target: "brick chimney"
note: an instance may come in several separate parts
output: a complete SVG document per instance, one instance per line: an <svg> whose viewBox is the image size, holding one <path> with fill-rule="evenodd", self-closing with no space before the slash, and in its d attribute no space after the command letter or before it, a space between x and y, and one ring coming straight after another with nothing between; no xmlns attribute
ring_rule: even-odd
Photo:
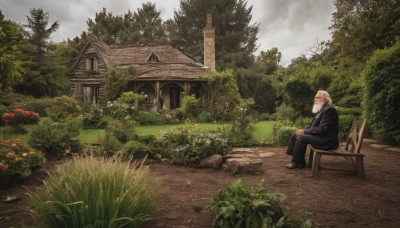
<svg viewBox="0 0 400 228"><path fill-rule="evenodd" d="M212 14L208 12L207 17L207 22L206 26L203 30L204 38L204 65L210 69L215 71L215 29L212 25Z"/></svg>

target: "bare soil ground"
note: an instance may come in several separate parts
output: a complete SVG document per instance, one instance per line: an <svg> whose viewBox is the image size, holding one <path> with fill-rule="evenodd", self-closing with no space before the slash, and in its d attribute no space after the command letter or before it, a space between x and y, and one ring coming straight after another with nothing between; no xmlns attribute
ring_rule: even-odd
<svg viewBox="0 0 400 228"><path fill-rule="evenodd" d="M297 216L303 211L311 212L313 220L317 227L400 227L400 153L381 149L376 149L365 144L361 151L366 154L365 161L366 178L358 178L349 173L341 171L322 171L318 178L310 177L311 169L301 169L291 170L284 168L291 158L285 154L285 147L262 147L256 149L268 152L275 152L275 156L264 158L265 173L258 175L232 174L223 170L199 169L188 167L157 163L151 164L151 173L161 186L161 191L153 215L154 219L145 226L148 227L212 227L213 215L205 209L216 191L229 185L240 178L246 178L250 184L258 184L261 179L265 179L265 188L273 192L283 193L288 197L282 202L287 206L290 213ZM47 176L45 170L51 170L59 161L50 161L22 184L1 190L0 195L1 199L9 195L16 195L22 200L8 204L0 201L0 227L41 227L40 223L34 219L29 210L31 206L29 199L26 195L27 189L35 190L43 187L42 181ZM343 159L323 157L322 164L332 166L343 166Z"/></svg>

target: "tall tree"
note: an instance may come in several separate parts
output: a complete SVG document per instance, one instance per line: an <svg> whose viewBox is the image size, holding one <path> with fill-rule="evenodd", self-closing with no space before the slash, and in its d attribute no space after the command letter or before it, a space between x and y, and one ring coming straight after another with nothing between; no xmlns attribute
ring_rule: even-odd
<svg viewBox="0 0 400 228"><path fill-rule="evenodd" d="M180 3L180 9L174 12L174 21L176 24L176 30L168 30L172 44L186 51L200 61L203 62L203 35L202 30L206 24L207 12L212 13L213 19L213 25L216 29L216 66L218 70L230 68L238 68L240 67L247 68L252 65L254 58L253 54L257 47L256 43L259 30L259 26L257 23L251 24L252 14L252 6L247 7L247 1L243 0L182 0ZM175 26L168 26L173 28Z"/></svg>
<svg viewBox="0 0 400 228"><path fill-rule="evenodd" d="M138 29L141 35L140 40L139 38L139 43L166 43L166 38L164 33L164 29L162 23L163 22L160 16L160 11L157 11L155 4L148 2L142 4L142 8L137 10L133 16L135 25Z"/></svg>
<svg viewBox="0 0 400 228"><path fill-rule="evenodd" d="M95 15L95 19L93 20L89 18L87 22L88 28L88 33L96 36L104 42L111 45L112 44L117 44L119 43L118 34L121 30L122 31L124 26L123 19L121 16L114 16L111 12L107 12L106 8L103 8L103 10Z"/></svg>
<svg viewBox="0 0 400 228"><path fill-rule="evenodd" d="M280 51L275 47L271 49L266 51L261 51L259 55L256 59L255 61L255 65L259 68L261 68L261 72L267 75L272 75L280 66L282 55Z"/></svg>
<svg viewBox="0 0 400 228"><path fill-rule="evenodd" d="M39 9L30 9L30 16L27 16L28 24L23 27L29 28L26 34L29 45L23 49L24 54L23 65L25 69L24 80L20 85L16 86L16 91L25 94L37 97L48 96L55 96L62 95L68 86L68 81L65 75L66 71L60 71L60 67L55 60L49 51L49 40L52 33L56 31L59 26L58 21L54 22L50 27L47 27L49 22L49 14L45 12L40 8Z"/></svg>

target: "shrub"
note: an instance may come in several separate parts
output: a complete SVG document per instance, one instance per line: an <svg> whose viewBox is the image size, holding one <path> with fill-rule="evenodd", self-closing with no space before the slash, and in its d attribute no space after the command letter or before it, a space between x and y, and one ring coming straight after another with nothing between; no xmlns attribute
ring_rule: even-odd
<svg viewBox="0 0 400 228"><path fill-rule="evenodd" d="M185 117L192 118L196 117L200 114L201 110L201 105L198 98L197 100L194 94L189 96L185 96L183 99L183 104L181 108L183 112Z"/></svg>
<svg viewBox="0 0 400 228"><path fill-rule="evenodd" d="M258 186L252 187L248 185L246 180L240 179L227 188L217 191L208 207L208 209L216 214L214 221L214 227L241 227L245 228L260 227L312 227L312 222L308 214L299 220L288 214L285 207L281 203L285 197L283 194L277 193L272 193L263 188L263 180Z"/></svg>
<svg viewBox="0 0 400 228"><path fill-rule="evenodd" d="M276 119L281 121L282 120L288 120L293 121L301 114L299 114L291 107L287 106L284 104L280 105L282 106L277 107L276 112Z"/></svg>
<svg viewBox="0 0 400 228"><path fill-rule="evenodd" d="M31 175L31 170L40 167L44 162L44 158L42 154L34 149L27 145L22 143L19 139L8 140L4 139L0 139L0 182L1 186L7 185L20 182L25 178Z"/></svg>
<svg viewBox="0 0 400 228"><path fill-rule="evenodd" d="M146 221L150 219L150 212L154 207L154 203L158 193L158 189L150 178L148 167L142 166L138 166L132 167L129 161L124 161L120 158L116 157L108 158L101 158L90 156L76 158L57 167L49 176L45 183L45 189L41 191L31 192L29 195L34 205L33 209L39 218L43 220L46 225L51 227L140 227Z"/></svg>
<svg viewBox="0 0 400 228"><path fill-rule="evenodd" d="M347 137L350 129L352 125L353 121L355 117L351 115L339 115L339 140L345 140Z"/></svg>
<svg viewBox="0 0 400 228"><path fill-rule="evenodd" d="M275 137L275 144L279 146L287 146L289 142L291 135L295 133L297 129L298 128L294 127L283 126L277 130L277 133Z"/></svg>
<svg viewBox="0 0 400 228"><path fill-rule="evenodd" d="M98 105L94 105L94 104L90 106L89 112L85 113L83 113L82 118L83 127L86 129L91 129L104 128L107 126L107 122L103 116L103 109Z"/></svg>
<svg viewBox="0 0 400 228"><path fill-rule="evenodd" d="M135 129L136 123L128 117L127 117L123 120L114 120L109 123L105 131L105 135L110 134L116 137L121 143L125 143L128 141L133 140L136 138Z"/></svg>
<svg viewBox="0 0 400 228"><path fill-rule="evenodd" d="M20 106L21 109L34 111L35 112L39 114L39 116L44 117L46 117L47 116L46 109L56 104L56 100L53 98L40 98L38 99L30 100Z"/></svg>
<svg viewBox="0 0 400 228"><path fill-rule="evenodd" d="M126 156L131 156L135 159L137 159L144 158L147 153L150 152L150 148L144 144L138 141L129 141L125 143L121 150L121 153Z"/></svg>
<svg viewBox="0 0 400 228"><path fill-rule="evenodd" d="M55 104L50 107L46 108L46 110L47 116L51 118L52 120L57 121L63 120L69 117L76 117L80 114L81 108L77 102L74 98L65 96L60 96L62 97L56 97L54 98L55 102Z"/></svg>
<svg viewBox="0 0 400 228"><path fill-rule="evenodd" d="M399 78L400 72L400 42L398 42L390 48L376 51L368 61L362 73L364 80L364 95L363 105L364 113L369 122L369 126L375 132L384 137L382 138L393 140L399 144L400 142L400 111L399 107L400 95L400 82Z"/></svg>
<svg viewBox="0 0 400 228"><path fill-rule="evenodd" d="M152 125L163 124L163 122L164 122L162 117L154 113L149 112L145 111L140 111L136 114L138 115L134 115L133 118L136 122L142 125Z"/></svg>
<svg viewBox="0 0 400 228"><path fill-rule="evenodd" d="M12 125L16 125L33 124L38 122L39 118L39 117L38 113L33 112L20 109L15 109L10 113L6 113L2 115L2 120L6 123L4 124Z"/></svg>
<svg viewBox="0 0 400 228"><path fill-rule="evenodd" d="M58 123L51 120L47 118L43 118L40 122L38 126L32 130L30 138L28 142L32 147L45 151L47 153L55 155L65 152L65 147L72 139L80 134L81 124L81 120L77 118L69 118L63 123Z"/></svg>
<svg viewBox="0 0 400 228"><path fill-rule="evenodd" d="M198 115L197 117L200 122L212 122L213 120L213 119L210 112L206 111L207 110L202 110Z"/></svg>

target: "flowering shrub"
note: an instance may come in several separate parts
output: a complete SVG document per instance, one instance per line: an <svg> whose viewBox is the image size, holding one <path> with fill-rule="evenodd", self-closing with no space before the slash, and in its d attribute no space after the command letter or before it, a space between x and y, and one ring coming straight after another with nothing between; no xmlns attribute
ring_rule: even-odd
<svg viewBox="0 0 400 228"><path fill-rule="evenodd" d="M6 185L19 182L25 178L31 175L31 170L40 167L44 162L44 157L42 153L37 151L33 149L28 145L21 143L20 139L11 139L13 140L0 139L0 185Z"/></svg>
<svg viewBox="0 0 400 228"><path fill-rule="evenodd" d="M17 125L30 124L37 123L39 119L39 114L31 111L27 111L22 109L14 109L11 113L7 113L3 114L2 119L7 125Z"/></svg>

